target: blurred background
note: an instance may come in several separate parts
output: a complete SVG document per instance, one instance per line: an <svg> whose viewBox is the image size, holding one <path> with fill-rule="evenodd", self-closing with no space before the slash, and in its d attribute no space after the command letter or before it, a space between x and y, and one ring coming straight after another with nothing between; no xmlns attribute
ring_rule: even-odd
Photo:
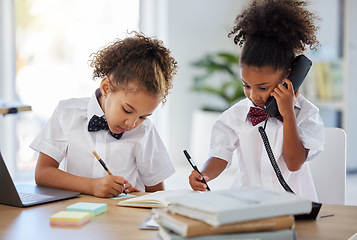
<svg viewBox="0 0 357 240"><path fill-rule="evenodd" d="M169 0L51 0L1 0L0 8L0 99L8 101L16 100L32 106L32 111L0 117L0 148L15 181L32 181L37 154L28 146L51 115L60 100L73 97L89 97L98 86L100 82L93 81L88 63L90 55L117 38L122 38L133 30L140 31L149 36L154 36L162 40L179 63L179 70L167 102L164 107L159 106L151 118L160 133L178 173L168 181L168 187L175 188L174 182L187 187L187 177L191 170L182 152L185 148L189 151L200 169L207 157L211 128L214 121L221 112L242 98L237 59L241 50L227 35L233 26L236 15L248 4L250 0ZM320 16L318 38L322 45L317 52L307 51L306 55L313 60L313 67L301 88L301 93L320 108L321 114L326 127L341 127L347 132L347 167L348 179L354 179L357 174L357 143L356 110L354 104L357 98L353 91L357 86L357 82L352 72L357 66L357 31L355 27L356 22L357 0L312 0L310 9ZM224 185L234 173L236 165L233 165L217 185ZM351 189L354 184L348 183L347 188Z"/></svg>

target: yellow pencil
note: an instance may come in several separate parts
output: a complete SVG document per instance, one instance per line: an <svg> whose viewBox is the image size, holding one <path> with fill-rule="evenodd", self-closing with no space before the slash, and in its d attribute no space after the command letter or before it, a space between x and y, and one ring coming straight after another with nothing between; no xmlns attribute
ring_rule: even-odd
<svg viewBox="0 0 357 240"><path fill-rule="evenodd" d="M109 170L104 162L99 156L95 150L93 152L94 155L103 167L107 172L109 175L113 175L111 171ZM126 189L123 189L123 193L127 194L125 190Z"/></svg>

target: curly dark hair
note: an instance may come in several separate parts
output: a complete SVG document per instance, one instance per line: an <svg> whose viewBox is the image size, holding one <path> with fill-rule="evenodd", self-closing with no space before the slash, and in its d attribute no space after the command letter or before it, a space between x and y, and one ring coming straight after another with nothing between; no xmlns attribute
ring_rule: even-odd
<svg viewBox="0 0 357 240"><path fill-rule="evenodd" d="M295 56L304 52L306 48L306 45L310 45L310 49L315 50L320 45L316 38L315 32L320 28L314 25L314 21L319 19L316 15L306 9L307 2L298 0L253 0L249 6L240 14L235 18L235 25L227 37L234 35L234 43L242 47L241 58L241 64L251 65L257 67L270 66L275 70L283 70L284 74L288 72Z"/></svg>
<svg viewBox="0 0 357 240"><path fill-rule="evenodd" d="M113 43L91 55L94 57L90 61L90 66L94 68L93 73L93 79L106 77L110 77L112 85L112 90L127 89L130 83L134 83L138 88L146 91L151 94L162 96L162 103L166 103L166 98L173 85L173 77L177 72L177 62L171 55L170 50L164 47L163 42L155 38L151 38L144 36L144 34L133 31L129 33L135 36L130 36L124 39L116 39Z"/></svg>

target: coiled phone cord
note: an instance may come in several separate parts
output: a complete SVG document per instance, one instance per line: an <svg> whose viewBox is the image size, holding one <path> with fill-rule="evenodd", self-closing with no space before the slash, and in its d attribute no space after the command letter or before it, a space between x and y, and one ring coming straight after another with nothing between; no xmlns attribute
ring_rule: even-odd
<svg viewBox="0 0 357 240"><path fill-rule="evenodd" d="M265 130L268 119L269 118L269 114L268 114L265 120L264 125L264 129L261 125L258 129L260 133L264 143L267 153L276 175L280 183L285 190L289 192L294 193L293 191L286 182L278 166L272 150L267 136Z"/></svg>
<svg viewBox="0 0 357 240"><path fill-rule="evenodd" d="M267 136L265 130L269 117L269 113L265 120L264 125L264 129L261 125L258 129L261 135L269 158L277 177L279 181L283 188L287 191L295 194L293 191L286 182L275 159L274 155L272 150ZM316 202L312 202L312 209L310 213L309 214L305 214L295 215L295 219L313 219L315 220L319 212L322 205L321 203Z"/></svg>

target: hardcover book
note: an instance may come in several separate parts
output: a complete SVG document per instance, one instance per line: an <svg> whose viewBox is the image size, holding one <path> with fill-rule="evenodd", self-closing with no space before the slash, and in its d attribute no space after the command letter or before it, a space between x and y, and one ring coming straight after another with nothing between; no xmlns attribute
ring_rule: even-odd
<svg viewBox="0 0 357 240"><path fill-rule="evenodd" d="M219 234L228 233L237 233L250 232L267 231L285 229L290 229L294 226L295 220L293 216L289 215L255 220L234 223L221 225L216 227L210 225L202 221L197 220L186 217L181 215L169 213L163 209L156 209L152 211L155 215L155 218L158 224L166 228L183 237L191 237L198 236Z"/></svg>
<svg viewBox="0 0 357 240"><path fill-rule="evenodd" d="M236 233L222 234L205 236L189 237L186 238L178 235L171 231L161 226L159 228L159 236L164 240L295 240L297 239L295 231L291 229L287 229L274 231L255 232L243 233Z"/></svg>
<svg viewBox="0 0 357 240"><path fill-rule="evenodd" d="M253 220L279 216L286 215L293 215L309 213L312 208L312 202L305 198L300 197L292 193L281 190L282 191L261 187L246 187L248 188L230 189L203 192L198 194L189 194L172 197L168 199L170 203L167 208L169 212L183 215L192 218L203 221L211 225L216 226L237 222Z"/></svg>

